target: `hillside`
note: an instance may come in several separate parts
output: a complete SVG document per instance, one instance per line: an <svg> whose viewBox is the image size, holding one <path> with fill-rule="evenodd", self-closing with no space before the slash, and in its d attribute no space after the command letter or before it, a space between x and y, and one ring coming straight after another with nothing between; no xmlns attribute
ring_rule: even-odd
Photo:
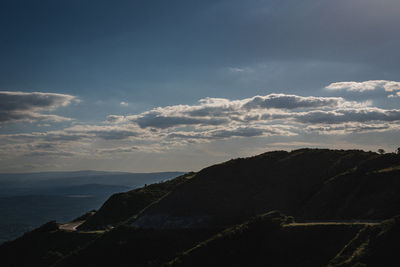
<svg viewBox="0 0 400 267"><path fill-rule="evenodd" d="M117 224L122 222L137 214L154 202L158 200L174 189L178 185L184 182L193 176L193 174L189 174L180 176L168 181L149 185L141 188L122 193L115 194L108 199L99 210L99 211L85 221L79 228L81 230L94 230L107 228L107 226L117 225Z"/></svg>
<svg viewBox="0 0 400 267"><path fill-rule="evenodd" d="M4 266L124 266L128 264L134 266L361 266L390 266L399 251L396 245L400 208L400 155L394 154L382 154L352 150L302 149L290 152L282 151L268 152L254 157L236 159L206 168L197 173L191 173L177 177L171 180L116 194L109 198L97 212L90 212L75 220L73 225L81 224L76 231L66 225L49 224L51 229L47 226L0 246L0 257ZM34 244L44 244L21 259L15 256ZM46 257L49 253L58 257ZM49 237L58 236L57 240ZM42 264L45 257L46 265Z"/></svg>
<svg viewBox="0 0 400 267"><path fill-rule="evenodd" d="M139 227L148 227L159 228L180 227L227 226L241 222L252 216L274 210L295 216L299 220L320 220L385 219L396 215L400 209L400 195L396 193L400 191L399 170L392 166L400 166L400 156L393 154L380 155L370 152L337 150L303 149L290 152L280 151L270 152L246 159L236 159L204 169L198 173L191 179L178 187L161 201L144 211L139 218L131 220L132 225Z"/></svg>

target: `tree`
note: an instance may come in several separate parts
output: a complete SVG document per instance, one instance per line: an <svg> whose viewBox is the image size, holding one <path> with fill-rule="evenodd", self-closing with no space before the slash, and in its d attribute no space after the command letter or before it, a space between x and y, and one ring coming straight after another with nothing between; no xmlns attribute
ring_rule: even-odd
<svg viewBox="0 0 400 267"><path fill-rule="evenodd" d="M378 153L380 154L384 154L385 152L385 150L383 149L378 149Z"/></svg>
<svg viewBox="0 0 400 267"><path fill-rule="evenodd" d="M398 147L396 151L396 153L400 155L400 147Z"/></svg>

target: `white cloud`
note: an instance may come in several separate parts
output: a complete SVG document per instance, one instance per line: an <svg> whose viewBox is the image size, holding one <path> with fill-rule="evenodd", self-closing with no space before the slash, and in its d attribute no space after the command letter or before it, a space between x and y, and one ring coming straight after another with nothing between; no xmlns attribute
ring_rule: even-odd
<svg viewBox="0 0 400 267"><path fill-rule="evenodd" d="M124 106L128 106L128 103L123 101L119 103L121 104L119 105Z"/></svg>
<svg viewBox="0 0 400 267"><path fill-rule="evenodd" d="M355 82L354 81L348 82L340 82L332 83L326 87L326 89L331 90L343 90L359 92L373 91L378 89L382 89L386 92L392 93L387 97L393 97L400 96L400 82L383 80L369 80L371 81Z"/></svg>
<svg viewBox="0 0 400 267"><path fill-rule="evenodd" d="M253 72L253 69L249 67L230 67L228 68L229 72L236 73L242 73L247 72L245 73Z"/></svg>

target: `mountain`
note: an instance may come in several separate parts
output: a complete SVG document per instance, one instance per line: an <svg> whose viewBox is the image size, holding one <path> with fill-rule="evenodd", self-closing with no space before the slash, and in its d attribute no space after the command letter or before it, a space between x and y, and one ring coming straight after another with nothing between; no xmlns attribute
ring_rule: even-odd
<svg viewBox="0 0 400 267"><path fill-rule="evenodd" d="M7 242L0 246L0 258L5 266L170 266L381 266L396 266L396 256L399 251L396 241L399 237L400 191L400 154L383 154L353 150L301 149L289 152L283 151L268 152L254 157L236 159L208 167L197 173L189 173L170 180L149 185L112 196L95 212L88 213L68 224L49 223L11 242ZM36 242L44 246L31 246ZM24 253L30 247L32 251Z"/></svg>

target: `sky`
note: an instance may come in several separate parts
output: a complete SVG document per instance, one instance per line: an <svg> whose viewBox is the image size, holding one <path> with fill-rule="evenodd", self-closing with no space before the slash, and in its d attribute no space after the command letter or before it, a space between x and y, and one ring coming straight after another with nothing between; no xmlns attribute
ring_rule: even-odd
<svg viewBox="0 0 400 267"><path fill-rule="evenodd" d="M254 155L273 150L290 150L306 147L376 150L380 148L393 153L400 143L400 0L303 0L222 0L204 1L182 0L118 1L2 0L0 8L0 172L22 172L92 170L143 172L164 171L196 171L206 166L234 158Z"/></svg>

